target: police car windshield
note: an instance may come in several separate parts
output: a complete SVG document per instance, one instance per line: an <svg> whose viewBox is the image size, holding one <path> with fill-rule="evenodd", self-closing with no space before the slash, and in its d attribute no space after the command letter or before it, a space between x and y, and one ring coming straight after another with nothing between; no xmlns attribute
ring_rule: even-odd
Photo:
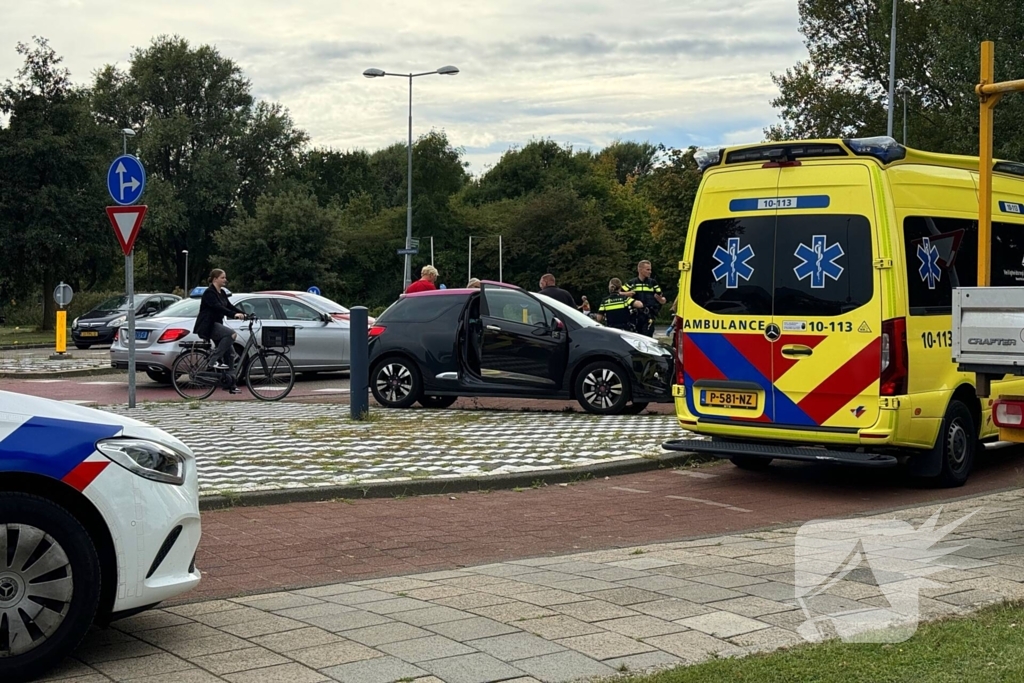
<svg viewBox="0 0 1024 683"><path fill-rule="evenodd" d="M172 304L159 313L160 317L172 317L193 318L197 317L201 303L201 299L183 299Z"/></svg>
<svg viewBox="0 0 1024 683"><path fill-rule="evenodd" d="M555 311L558 316L564 319L569 319L582 327L589 327L600 326L599 324L584 314L546 295L536 294L544 303Z"/></svg>

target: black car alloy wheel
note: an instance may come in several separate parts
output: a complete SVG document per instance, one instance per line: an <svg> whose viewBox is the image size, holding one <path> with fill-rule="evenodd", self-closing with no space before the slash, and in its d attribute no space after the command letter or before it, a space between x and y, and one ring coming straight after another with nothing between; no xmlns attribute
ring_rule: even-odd
<svg viewBox="0 0 1024 683"><path fill-rule="evenodd" d="M586 366L577 377L576 396L582 407L588 412L599 414L617 414L623 411L630 398L629 384L621 368L611 362L601 361Z"/></svg>
<svg viewBox="0 0 1024 683"><path fill-rule="evenodd" d="M408 408L420 398L420 378L416 369L409 361L402 359L389 359L378 365L372 375L371 386L375 399L384 406L396 408Z"/></svg>

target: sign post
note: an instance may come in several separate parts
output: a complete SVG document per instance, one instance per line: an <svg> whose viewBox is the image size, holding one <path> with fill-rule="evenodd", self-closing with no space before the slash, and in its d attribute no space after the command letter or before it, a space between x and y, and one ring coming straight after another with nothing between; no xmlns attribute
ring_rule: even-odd
<svg viewBox="0 0 1024 683"><path fill-rule="evenodd" d="M55 358L66 358L66 333L67 329L66 318L67 312L65 308L71 301L73 297L73 291L71 287L65 283L61 282L55 289L53 294L55 303L60 307L56 313Z"/></svg>
<svg viewBox="0 0 1024 683"><path fill-rule="evenodd" d="M147 206L130 206L140 199L145 187L145 171L140 160L131 155L124 154L115 159L108 170L107 180L108 192L118 207L107 207L106 211L125 255L125 272L126 292L128 299L128 315L127 319L128 335L128 408L134 408L136 395L136 356L133 251L134 243L147 210Z"/></svg>

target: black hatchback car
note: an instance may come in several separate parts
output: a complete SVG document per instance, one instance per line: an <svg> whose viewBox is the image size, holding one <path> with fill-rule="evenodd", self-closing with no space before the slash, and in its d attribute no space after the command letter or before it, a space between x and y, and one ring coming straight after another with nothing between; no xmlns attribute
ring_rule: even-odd
<svg viewBox="0 0 1024 683"><path fill-rule="evenodd" d="M111 344L116 337L121 325L126 322L129 308L128 298L125 294L108 299L86 313L74 319L72 323L72 341L78 349L86 349L95 344ZM135 293L134 298L136 318L150 317L158 313L181 298L173 294L163 293L148 294L143 293Z"/></svg>
<svg viewBox="0 0 1024 683"><path fill-rule="evenodd" d="M448 407L460 396L516 397L532 399L576 399L587 412L599 414L639 413L651 402L671 402L672 350L642 335L602 326L578 311L548 297L502 283L484 282L481 289L449 289L404 295L381 315L369 332L370 387L376 400L386 407L405 408L417 402L426 407Z"/></svg>

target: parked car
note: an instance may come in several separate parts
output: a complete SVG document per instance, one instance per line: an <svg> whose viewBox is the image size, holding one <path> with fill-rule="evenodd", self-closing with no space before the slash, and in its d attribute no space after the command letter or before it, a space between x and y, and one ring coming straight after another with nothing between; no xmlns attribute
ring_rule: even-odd
<svg viewBox="0 0 1024 683"><path fill-rule="evenodd" d="M288 348L289 357L297 371L306 373L347 370L350 362L348 321L336 318L322 307L307 303L289 295L256 293L234 294L229 299L245 312L255 314L265 327L291 327L295 329L295 345ZM171 383L171 366L183 350L180 343L200 341L193 330L201 303L200 299L187 299L174 304L157 317L150 318L136 325L136 368L145 371L152 380L161 383ZM128 369L127 332L125 328L111 347L111 365L116 368ZM237 351L241 350L247 340L248 326L243 321L225 320L225 324L238 332Z"/></svg>
<svg viewBox="0 0 1024 683"><path fill-rule="evenodd" d="M261 294L274 294L294 297L319 309L329 313L337 319L348 321L350 318L350 310L338 303L321 295L313 294L308 292L284 290L274 290L259 292ZM368 316L368 325L374 324L375 318Z"/></svg>
<svg viewBox="0 0 1024 683"><path fill-rule="evenodd" d="M650 402L671 402L672 356L670 349L645 336L605 327L575 309L547 297L504 284L485 281L480 289L448 289L404 295L378 318L370 331L370 386L376 400L386 407L405 408L417 402L427 407L448 407L460 396L514 397L536 399L576 399L588 413L607 414L642 411Z"/></svg>
<svg viewBox="0 0 1024 683"><path fill-rule="evenodd" d="M72 341L78 349L86 349L95 344L108 344L113 342L121 325L126 323L129 306L127 294L110 298L72 321ZM137 293L134 297L136 319L154 316L181 299L177 295L165 293L157 293L153 294Z"/></svg>
<svg viewBox="0 0 1024 683"><path fill-rule="evenodd" d="M75 649L93 622L104 623L145 610L193 588L201 579L194 560L201 534L195 457L188 447L171 435L133 419L57 401L0 391L0 537L4 551L0 553L0 680L7 682L36 678Z"/></svg>

